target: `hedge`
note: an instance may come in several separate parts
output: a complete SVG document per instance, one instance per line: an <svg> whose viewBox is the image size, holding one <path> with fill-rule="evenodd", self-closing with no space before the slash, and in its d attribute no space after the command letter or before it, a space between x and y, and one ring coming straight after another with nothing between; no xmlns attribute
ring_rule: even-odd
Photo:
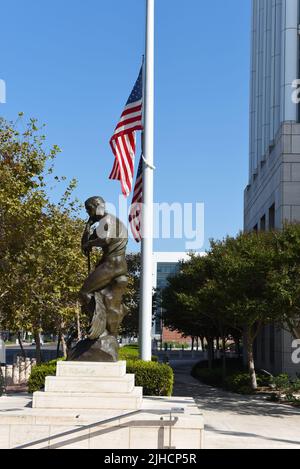
<svg viewBox="0 0 300 469"><path fill-rule="evenodd" d="M45 382L45 378L48 376L55 376L56 374L56 363L53 363L49 362L44 364L38 365L32 368L31 374L28 383L28 389L29 393L34 393L32 392L38 391L44 388Z"/></svg>
<svg viewBox="0 0 300 469"><path fill-rule="evenodd" d="M139 350L138 345L126 345L128 346L121 347L119 350L119 360L138 360L139 358ZM156 356L152 356L152 361L158 361L158 357Z"/></svg>
<svg viewBox="0 0 300 469"><path fill-rule="evenodd" d="M146 396L152 395L153 396L171 396L172 394L174 378L172 368L167 365L154 362L146 362L139 360L127 360L127 373L131 374L135 374L135 386L143 386L143 394ZM32 371L28 384L28 389L30 393L43 389L45 384L45 378L48 376L55 376L56 372L56 360L45 364L35 366Z"/></svg>
<svg viewBox="0 0 300 469"><path fill-rule="evenodd" d="M135 386L143 386L143 396L171 396L173 391L174 375L171 367L167 365L154 362L146 362L139 360L127 360L127 373L135 374Z"/></svg>
<svg viewBox="0 0 300 469"><path fill-rule="evenodd" d="M207 362L200 362L195 365L192 370L192 376L204 383L211 386L223 388L229 391L239 394L253 394L250 377L248 372L244 370L242 364L237 360L233 359L226 361L227 367L227 375L224 383L223 380L222 368L220 366L220 361L215 361L215 366L212 370L207 368L208 364ZM258 387L267 386L270 384L270 377L257 372L256 375Z"/></svg>

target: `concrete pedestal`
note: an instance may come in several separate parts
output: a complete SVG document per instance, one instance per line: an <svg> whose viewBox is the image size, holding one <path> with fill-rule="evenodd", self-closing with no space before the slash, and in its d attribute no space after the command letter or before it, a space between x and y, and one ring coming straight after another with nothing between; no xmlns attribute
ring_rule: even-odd
<svg viewBox="0 0 300 469"><path fill-rule="evenodd" d="M45 384L45 392L35 392L33 396L33 408L38 409L89 409L132 410L137 410L141 407L142 401L142 387L134 387L134 375L126 375L126 362L110 363L65 362L58 362L57 367L57 375L54 377L47 377Z"/></svg>
<svg viewBox="0 0 300 469"><path fill-rule="evenodd" d="M45 392L36 392L33 396L32 407L17 411L13 409L0 415L0 448L20 448L37 449L41 448L82 449L197 449L203 448L204 425L203 418L192 398L142 397L142 388L134 386L134 376L126 373L126 362L110 363L92 363L58 362L56 377L46 377Z"/></svg>

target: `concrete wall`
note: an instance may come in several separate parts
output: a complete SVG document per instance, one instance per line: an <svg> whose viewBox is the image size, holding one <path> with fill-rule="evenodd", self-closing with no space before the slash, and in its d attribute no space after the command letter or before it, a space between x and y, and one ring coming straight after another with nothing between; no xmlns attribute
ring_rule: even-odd
<svg viewBox="0 0 300 469"><path fill-rule="evenodd" d="M275 226L280 229L285 221L291 222L300 220L300 124L292 122L284 122L280 127L277 133L274 146L269 154L267 159L251 184L246 188L244 196L244 227L246 231L252 231L257 224L260 229L260 220L265 214L266 218L266 227L268 230L269 224L269 209L275 202Z"/></svg>
<svg viewBox="0 0 300 469"><path fill-rule="evenodd" d="M259 335L256 342L256 369L263 369L273 374L287 373L293 377L300 373L300 364L294 364L292 361L292 354L294 350L292 347L292 342L294 341L294 337L287 331L273 326L267 326ZM272 327L274 332L274 353L272 353L272 337L271 339L272 331Z"/></svg>

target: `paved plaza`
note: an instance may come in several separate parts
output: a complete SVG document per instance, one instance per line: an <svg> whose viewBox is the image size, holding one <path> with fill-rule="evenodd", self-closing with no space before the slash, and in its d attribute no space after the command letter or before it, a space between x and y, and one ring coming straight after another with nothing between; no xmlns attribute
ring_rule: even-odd
<svg viewBox="0 0 300 469"><path fill-rule="evenodd" d="M205 449L212 449L264 449L272 448L285 449L300 449L300 410L289 406L275 404L268 402L262 397L256 397L242 396L230 393L207 386L200 383L190 375L191 362L174 361L170 363L175 372L174 396L185 396L194 397L198 406L203 413L205 424Z"/></svg>

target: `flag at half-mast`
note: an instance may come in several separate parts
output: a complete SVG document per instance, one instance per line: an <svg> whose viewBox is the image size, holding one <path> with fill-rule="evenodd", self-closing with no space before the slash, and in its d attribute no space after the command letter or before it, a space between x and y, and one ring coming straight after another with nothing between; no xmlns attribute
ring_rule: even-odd
<svg viewBox="0 0 300 469"><path fill-rule="evenodd" d="M143 185L143 157L141 156L137 173L136 180L132 202L130 209L129 217L129 221L132 233L134 238L137 243L141 242L142 238L142 207Z"/></svg>
<svg viewBox="0 0 300 469"><path fill-rule="evenodd" d="M119 180L121 184L122 192L124 196L128 197L132 189L134 173L134 165L136 149L136 131L143 130L143 66L142 66L137 80L130 96L127 102L118 124L112 137L110 143L115 159L112 171L109 178L115 180Z"/></svg>

